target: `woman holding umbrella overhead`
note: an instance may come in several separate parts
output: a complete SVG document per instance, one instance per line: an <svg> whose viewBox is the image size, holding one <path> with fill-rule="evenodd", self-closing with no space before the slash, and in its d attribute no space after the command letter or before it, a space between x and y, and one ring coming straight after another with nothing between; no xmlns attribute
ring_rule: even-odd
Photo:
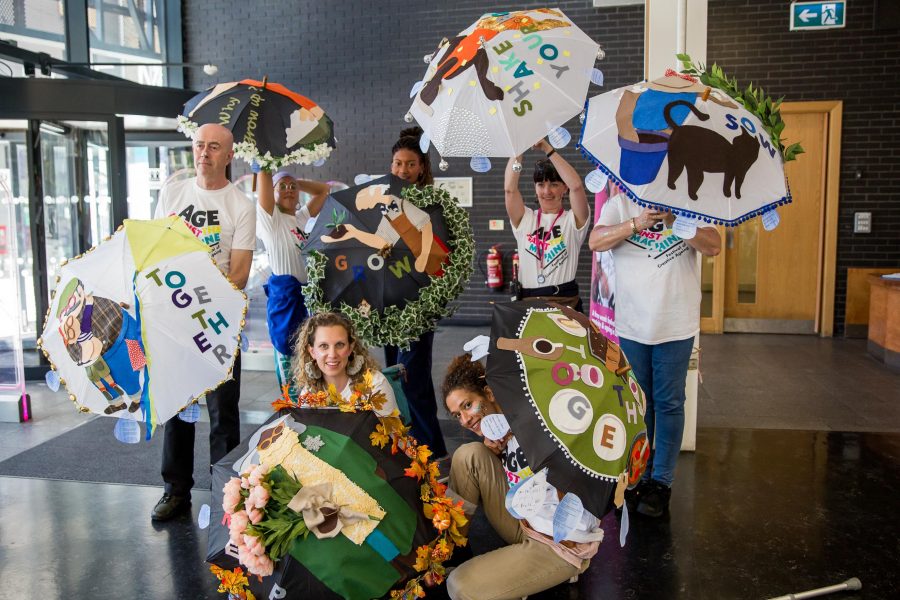
<svg viewBox="0 0 900 600"><path fill-rule="evenodd" d="M551 297L580 311L582 307L578 285L575 279L580 249L589 230L587 226L590 215L587 199L579 176L572 166L544 139L532 147L545 153L546 157L535 164L533 178L538 207L537 211L525 205L519 186L522 156L509 159L505 175L505 204L517 245L520 263L520 299L532 297ZM569 193L571 211L565 210L563 198Z"/></svg>
<svg viewBox="0 0 900 600"><path fill-rule="evenodd" d="M451 362L442 385L445 404L452 417L457 419L462 427L484 438L484 442L469 442L455 451L451 463L448 495L462 501L465 512L471 515L479 502L493 528L508 545L502 548L470 559L452 571L447 580L448 595L455 600L477 598L518 598L537 593L569 580L586 570L597 551L602 534L598 519L585 510L578 526L560 544L553 541L553 514L556 507L546 503L539 513L528 520L515 518L506 508L506 498L511 483L518 483L534 476L515 437L509 432L500 440L494 441L485 436L481 426L484 417L502 412L485 378L485 370L481 362L473 362L469 353L457 357Z"/></svg>
<svg viewBox="0 0 900 600"><path fill-rule="evenodd" d="M295 382L301 393L325 391L332 385L345 399L349 399L355 385L362 382L367 372L372 373L372 391L381 392L385 398L383 406L375 412L381 416L391 415L397 408L396 398L388 381L379 370L378 366L356 334L350 321L338 312L316 313L307 319L297 334L293 370Z"/></svg>
<svg viewBox="0 0 900 600"><path fill-rule="evenodd" d="M440 428L437 416L437 405L431 373L434 332L430 331L423 334L417 339L412 340L408 350L400 350L395 346L384 346L386 365L403 364L408 377L403 383L404 392L408 400L412 423L412 431L417 440L430 448L434 456L440 458L447 455L447 450ZM391 173L412 185L424 186L433 184L430 157L420 149L420 140L423 130L417 126L402 130L399 138L392 147Z"/></svg>
<svg viewBox="0 0 900 600"><path fill-rule="evenodd" d="M306 265L299 252L306 240L305 229L310 219L317 216L331 189L326 183L297 179L283 169L273 175L264 169L259 175L259 190L257 212L257 234L265 246L272 274L264 288L267 296L267 321L270 337L274 348L276 368L279 386L289 385L288 393L292 398L296 398L296 389L291 385L290 366L293 350L291 337L298 329L307 316L302 294L302 287L307 281ZM297 212L300 191L310 194L311 200Z"/></svg>

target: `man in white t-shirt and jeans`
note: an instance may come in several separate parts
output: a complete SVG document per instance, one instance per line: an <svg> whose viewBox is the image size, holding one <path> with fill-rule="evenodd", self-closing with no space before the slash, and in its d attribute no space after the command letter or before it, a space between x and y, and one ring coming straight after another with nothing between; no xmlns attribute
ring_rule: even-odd
<svg viewBox="0 0 900 600"><path fill-rule="evenodd" d="M193 157L197 174L195 178L172 182L162 189L155 213L156 219L171 215L181 216L190 230L210 247L213 260L237 288L243 289L248 280L255 242L255 210L252 202L227 179L226 170L233 157L233 136L229 130L219 124L207 124L200 127L193 136ZM162 463L162 475L165 482L165 492L150 514L153 521L167 521L189 509L191 489L193 485L193 463L195 426L176 417L166 422ZM232 373L233 378L206 395L210 421L210 460L214 464L239 443L240 354L235 359Z"/></svg>
<svg viewBox="0 0 900 600"><path fill-rule="evenodd" d="M580 250L589 229L590 210L580 177L567 161L544 138L532 147L544 153L546 158L536 163L533 176L534 188L538 203L537 211L527 206L519 189L520 170L515 170L516 161L521 165L521 156L509 160L504 179L505 205L517 246L519 258L519 299L534 297L553 297L583 313L579 287L575 278L577 270ZM568 193L571 210L565 210L564 201Z"/></svg>
<svg viewBox="0 0 900 600"><path fill-rule="evenodd" d="M721 249L720 236L714 225L699 227L692 239L681 239L672 232L673 213L639 207L622 193L607 201L589 238L589 246L594 251L612 250L615 267L615 324L621 347L646 395L647 400L645 417L648 437L655 442L644 478L636 488L625 494L626 498L638 513L651 517L661 517L668 509L675 468L682 441L684 422L685 383L694 337L699 331L701 291L697 252L714 257Z"/></svg>

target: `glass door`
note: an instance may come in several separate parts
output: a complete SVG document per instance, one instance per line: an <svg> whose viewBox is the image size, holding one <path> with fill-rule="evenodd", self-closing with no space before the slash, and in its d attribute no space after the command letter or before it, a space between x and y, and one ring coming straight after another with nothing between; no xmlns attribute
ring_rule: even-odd
<svg viewBox="0 0 900 600"><path fill-rule="evenodd" d="M14 236L19 253L15 270L18 282L16 298L4 294L3 302L12 304L11 313L16 315L14 326L18 327L24 346L26 378L41 377L30 369L45 369L46 362L36 350L36 341L40 334L59 266L65 260L79 255L113 232L108 135L108 122L102 121L35 120L20 122L0 121L0 176L8 187L14 209L16 227L2 235ZM11 269L13 265L3 265L3 269Z"/></svg>

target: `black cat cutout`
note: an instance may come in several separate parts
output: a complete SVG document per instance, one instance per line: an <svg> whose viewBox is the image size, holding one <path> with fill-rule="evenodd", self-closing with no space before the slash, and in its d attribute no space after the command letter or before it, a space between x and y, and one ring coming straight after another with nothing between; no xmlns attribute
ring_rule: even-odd
<svg viewBox="0 0 900 600"><path fill-rule="evenodd" d="M731 198L733 184L736 199L741 199L741 186L748 171L758 157L760 146L759 141L744 128L741 128L741 134L730 141L715 131L692 125L680 125L672 120L671 113L672 108L679 105L687 106L701 121L709 120L709 115L701 112L692 104L683 100L677 100L666 105L664 109L664 118L672 130L668 145L668 188L676 190L675 184L683 170L687 170L688 188L689 197L693 200L698 200L697 193L703 182L705 172L712 173L724 173L723 193L726 197Z"/></svg>

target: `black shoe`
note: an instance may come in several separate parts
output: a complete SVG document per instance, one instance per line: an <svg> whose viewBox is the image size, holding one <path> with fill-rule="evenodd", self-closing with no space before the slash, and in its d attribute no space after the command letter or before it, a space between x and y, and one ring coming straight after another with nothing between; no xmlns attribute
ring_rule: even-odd
<svg viewBox="0 0 900 600"><path fill-rule="evenodd" d="M641 479L634 488L628 489L624 492L625 501L630 512L636 510L642 497L648 490L649 484L648 480Z"/></svg>
<svg viewBox="0 0 900 600"><path fill-rule="evenodd" d="M191 505L190 496L181 496L164 493L161 498L155 506L151 514L152 521L167 521L172 519L189 509Z"/></svg>
<svg viewBox="0 0 900 600"><path fill-rule="evenodd" d="M657 518L663 516L668 511L671 494L671 488L656 480L651 479L648 483L638 502L637 512L642 515L653 518Z"/></svg>

